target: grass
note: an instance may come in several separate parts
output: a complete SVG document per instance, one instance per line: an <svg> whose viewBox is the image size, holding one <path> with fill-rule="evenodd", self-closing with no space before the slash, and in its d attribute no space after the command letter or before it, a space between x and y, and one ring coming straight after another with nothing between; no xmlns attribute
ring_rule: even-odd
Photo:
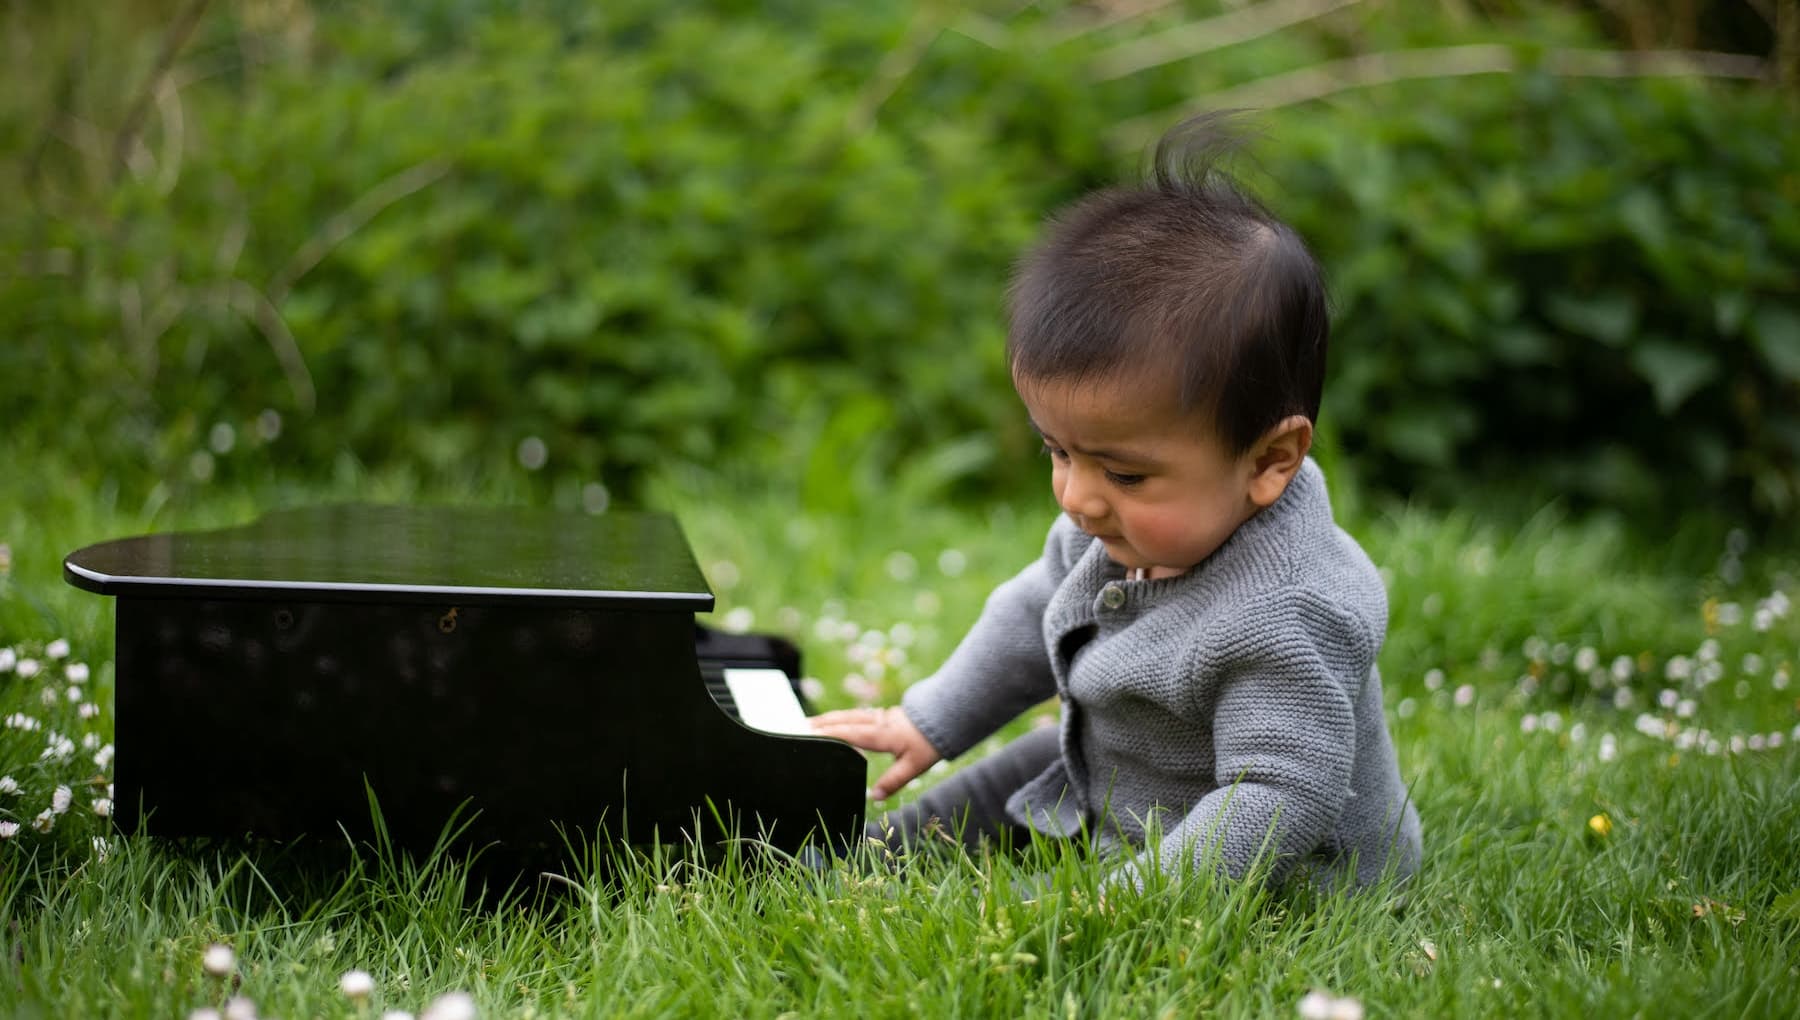
<svg viewBox="0 0 1800 1020"><path fill-rule="evenodd" d="M1702 528L1652 544L1604 522L1563 520L1553 509L1505 526L1466 515L1376 508L1340 494L1355 531L1389 575L1393 625L1382 661L1394 734L1426 828L1425 867L1410 885L1347 897L1161 876L1141 895L1096 893L1105 870L1079 847L1040 844L1013 858L930 851L896 870L862 859L819 874L747 848L706 859L677 847L610 857L535 896L482 901L468 888L480 872L444 855L416 862L363 846L332 869L275 848L181 848L118 836L91 810L111 771L92 758L111 737L110 604L60 582L59 558L74 547L117 535L245 521L271 505L350 498L516 500L503 480L446 492L352 472L330 486L202 488L147 502L84 483L51 453L13 448L0 507L0 643L16 660L0 677L0 715L30 714L43 728L0 727L0 767L21 789L0 796L0 818L24 823L0 848L0 1015L170 1017L242 994L268 1016L370 1017L466 990L489 1016L808 1015L1291 1016L1310 989L1355 999L1368 1016L1791 1016L1800 979L1800 689L1794 686L1800 615L1772 595L1797 596L1793 551ZM775 494L680 478L665 487L721 597L714 623L784 631L802 639L822 704L889 700L947 653L991 586L1036 552L1049 512L1036 502L978 512L871 504L853 517L809 516ZM376 991L360 1004L338 991L340 974L368 970ZM230 977L208 976L201 955L216 942L236 951ZM30 826L64 784L72 804L46 834ZM73 662L90 667L76 702L65 695ZM68 756L43 758L52 729L71 742Z"/></svg>

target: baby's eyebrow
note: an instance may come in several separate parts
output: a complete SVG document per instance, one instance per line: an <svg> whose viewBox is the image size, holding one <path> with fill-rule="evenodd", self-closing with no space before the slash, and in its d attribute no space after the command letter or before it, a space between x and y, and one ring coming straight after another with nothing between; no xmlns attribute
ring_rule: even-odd
<svg viewBox="0 0 1800 1020"><path fill-rule="evenodd" d="M1128 464L1139 465L1153 464L1155 459L1142 455L1110 448L1088 448L1071 444L1060 443L1044 430L1033 420L1028 417L1028 422L1033 430L1044 441L1086 456Z"/></svg>

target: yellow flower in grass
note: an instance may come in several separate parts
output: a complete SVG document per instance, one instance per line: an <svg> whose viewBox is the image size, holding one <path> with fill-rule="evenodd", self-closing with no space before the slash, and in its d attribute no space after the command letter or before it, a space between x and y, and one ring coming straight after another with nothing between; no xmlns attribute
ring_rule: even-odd
<svg viewBox="0 0 1800 1020"><path fill-rule="evenodd" d="M1593 816L1588 820L1587 825L1590 832L1597 837L1604 838L1609 836L1613 829L1613 823L1607 814L1600 813Z"/></svg>

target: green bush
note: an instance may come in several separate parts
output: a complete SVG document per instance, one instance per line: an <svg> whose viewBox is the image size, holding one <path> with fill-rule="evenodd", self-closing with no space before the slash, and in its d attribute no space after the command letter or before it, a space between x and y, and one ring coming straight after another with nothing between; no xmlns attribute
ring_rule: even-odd
<svg viewBox="0 0 1800 1020"><path fill-rule="evenodd" d="M770 475L816 509L995 493L1040 483L1001 361L1003 280L1044 214L1085 189L1125 176L1136 155L1108 146L1115 125L1238 81L1367 49L1495 39L1518 24L1341 16L1099 86L1088 74L1105 48L1192 13L1075 35L1055 5L1003 20L939 5L786 5L512 4L470 0L451 5L248 5L212 10L176 61L179 96L145 104L139 146L121 145L167 19L102 19L96 43L75 15L12 12L40 43L0 92L0 185L21 199L0 212L0 249L19 270L0 277L0 402L14 431L65 449L128 487L192 485L231 472L318 476L378 463L447 478L515 473L541 498L577 505L605 490L634 496L649 473L673 465ZM1402 492L1458 491L1474 479L1506 477L1636 510L1709 502L1718 488L1776 515L1800 512L1800 302L1799 137L1786 99L1761 87L1561 80L1530 74L1386 86L1261 116L1270 202L1308 235L1328 266L1338 310L1326 425L1362 477ZM1528 26L1563 44L1592 42L1580 19L1559 12Z"/></svg>
<svg viewBox="0 0 1800 1020"><path fill-rule="evenodd" d="M1518 480L1622 507L1693 506L1723 492L1779 515L1800 510L1800 242L1800 144L1784 97L1666 82L1574 83L1528 74L1447 88L1428 108L1397 118L1398 96L1340 106L1285 135L1279 166L1288 212L1329 262L1335 301L1335 370L1326 411L1352 458L1391 482L1453 489L1478 476Z"/></svg>

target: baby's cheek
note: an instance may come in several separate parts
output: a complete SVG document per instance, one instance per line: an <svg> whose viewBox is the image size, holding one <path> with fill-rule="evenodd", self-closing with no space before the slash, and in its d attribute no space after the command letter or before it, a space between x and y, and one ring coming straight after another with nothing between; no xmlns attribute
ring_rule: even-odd
<svg viewBox="0 0 1800 1020"><path fill-rule="evenodd" d="M1143 512L1137 523L1135 543L1143 552L1157 554L1156 559L1172 565L1177 561L1197 562L1211 553L1223 539L1224 535L1214 535L1211 523L1204 514L1191 507L1157 508Z"/></svg>

